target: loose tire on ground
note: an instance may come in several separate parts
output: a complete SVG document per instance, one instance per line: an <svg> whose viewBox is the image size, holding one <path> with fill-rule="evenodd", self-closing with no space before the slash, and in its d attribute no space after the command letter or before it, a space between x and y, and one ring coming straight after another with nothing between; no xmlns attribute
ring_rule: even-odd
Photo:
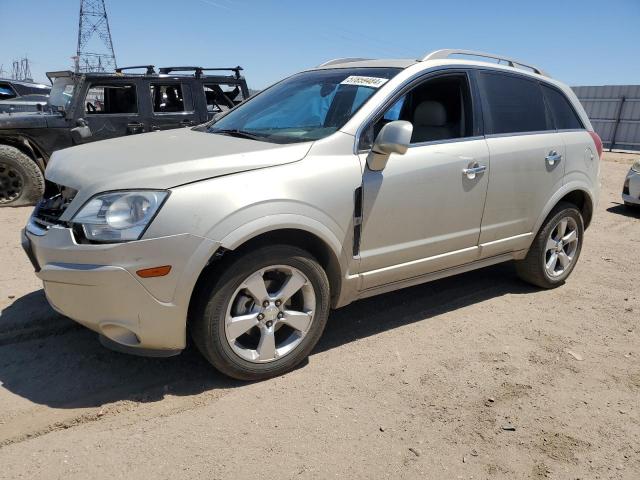
<svg viewBox="0 0 640 480"><path fill-rule="evenodd" d="M35 204L42 196L44 192L44 177L38 165L29 157L15 147L7 145L0 145L0 206L10 206L14 207Z"/></svg>
<svg viewBox="0 0 640 480"><path fill-rule="evenodd" d="M319 339L325 327L330 308L330 289L326 273L313 256L300 248L284 245L276 245L257 248L221 265L217 273L212 274L199 291L190 321L190 333L195 344L204 357L219 371L231 377L242 380L259 380L281 375L293 369L307 357ZM229 323L242 314L229 313L239 304L248 309L241 315L262 314L259 324L244 334L249 341L257 337L259 341L254 351L249 347L243 350L243 346L228 339L231 334ZM285 351L291 344L296 346L280 357L278 353L264 364L259 357L252 359L246 356L259 353L266 327L281 328L285 339L293 338L298 343L285 341ZM270 274L279 275L278 269L286 272L289 268L291 273L304 281L304 285L280 307L269 281L275 282L275 290L282 292L287 281L285 272L282 285L267 278ZM305 307L312 313L302 335L295 329L289 334L288 313L297 314L294 310L303 310L300 301L306 302ZM265 278L269 299L260 304L253 293L245 287L253 278ZM269 318L275 318L276 313L282 317L268 325Z"/></svg>
<svg viewBox="0 0 640 480"><path fill-rule="evenodd" d="M516 262L517 273L521 279L536 286L547 289L553 288L563 284L573 270L578 260L581 251L584 234L584 223L581 213L575 205L567 202L560 202L550 213L538 232L526 257L522 260ZM552 275L548 270L554 270L547 266L553 261L552 257L555 252L557 258L564 253L564 258L568 257L565 251L567 245L557 245L557 251L552 250L554 237L559 238L557 228L562 220L567 220L575 231L577 238L576 244L572 246L571 260L564 269L561 263L557 274Z"/></svg>

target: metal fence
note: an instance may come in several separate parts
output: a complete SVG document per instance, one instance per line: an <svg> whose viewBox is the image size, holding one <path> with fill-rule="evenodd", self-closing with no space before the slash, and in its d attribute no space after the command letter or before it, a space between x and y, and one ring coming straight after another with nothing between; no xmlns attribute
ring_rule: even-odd
<svg viewBox="0 0 640 480"><path fill-rule="evenodd" d="M616 85L614 86L586 86L572 87L584 107L592 123L594 128L601 138L606 149L634 150L640 150L640 85Z"/></svg>

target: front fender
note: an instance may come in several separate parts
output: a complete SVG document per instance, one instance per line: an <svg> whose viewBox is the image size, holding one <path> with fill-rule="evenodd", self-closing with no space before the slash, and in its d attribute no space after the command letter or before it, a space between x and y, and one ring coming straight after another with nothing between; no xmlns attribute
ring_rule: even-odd
<svg viewBox="0 0 640 480"><path fill-rule="evenodd" d="M325 225L317 220L300 214L277 214L273 215L263 216L246 223L227 234L220 242L222 247L233 250L255 237L268 232L285 229L291 229L302 230L314 235L322 240L333 252L336 258L340 259L341 263L347 261L340 237L344 242L345 234L341 231L335 233Z"/></svg>

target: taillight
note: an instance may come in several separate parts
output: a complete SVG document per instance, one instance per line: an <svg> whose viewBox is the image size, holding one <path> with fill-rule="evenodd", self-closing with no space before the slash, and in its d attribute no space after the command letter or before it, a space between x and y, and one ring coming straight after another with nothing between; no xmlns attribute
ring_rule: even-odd
<svg viewBox="0 0 640 480"><path fill-rule="evenodd" d="M602 157L603 148L603 144L601 139L598 134L594 131L589 131L588 133L590 134L595 144L599 159L600 158Z"/></svg>

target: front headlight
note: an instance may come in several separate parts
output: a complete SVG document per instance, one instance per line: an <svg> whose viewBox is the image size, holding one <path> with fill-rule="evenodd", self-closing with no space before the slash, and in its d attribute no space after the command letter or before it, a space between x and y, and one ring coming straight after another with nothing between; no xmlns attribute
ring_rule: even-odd
<svg viewBox="0 0 640 480"><path fill-rule="evenodd" d="M81 226L85 236L89 241L104 242L120 242L138 240L142 235L148 225L164 202L168 195L167 191L121 191L96 195L86 203L72 219L72 223Z"/></svg>
<svg viewBox="0 0 640 480"><path fill-rule="evenodd" d="M640 159L637 159L633 164L631 168L633 170L636 172L640 173Z"/></svg>

